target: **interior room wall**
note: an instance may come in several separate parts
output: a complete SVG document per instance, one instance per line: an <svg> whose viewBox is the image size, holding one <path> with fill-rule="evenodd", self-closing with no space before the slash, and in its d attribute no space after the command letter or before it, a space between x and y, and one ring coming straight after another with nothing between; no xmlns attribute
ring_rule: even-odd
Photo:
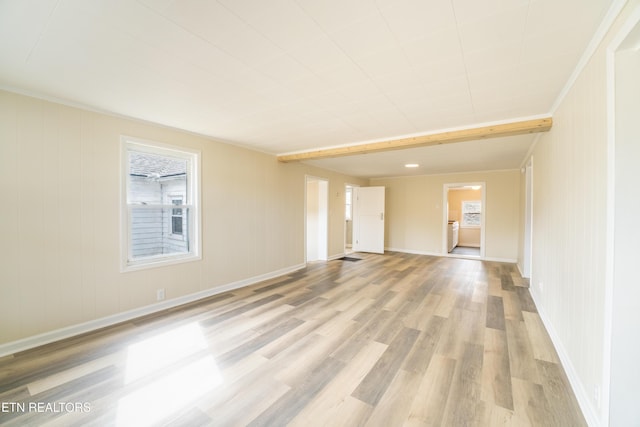
<svg viewBox="0 0 640 427"><path fill-rule="evenodd" d="M607 83L606 50L612 39L631 12L640 2L631 0L623 9L593 54L553 112L554 125L550 132L541 134L533 152L534 165L533 184L533 241L531 291L541 315L557 349L589 425L605 425L609 423L603 392L608 385L605 337L609 332L605 330L607 269L607 182L608 178L607 125ZM626 342L630 346L636 346L636 342Z"/></svg>
<svg viewBox="0 0 640 427"><path fill-rule="evenodd" d="M595 390L602 387L603 310L605 273L606 189L606 133L604 120L598 117L598 109L604 111L606 100L602 71L592 64L583 74L554 116L554 127L548 134L541 137L535 149L532 270L531 285L535 300L544 317L548 320L547 325L561 345L560 350L570 362L584 394L594 409L600 403L595 400ZM589 97L593 102L584 102Z"/></svg>
<svg viewBox="0 0 640 427"><path fill-rule="evenodd" d="M448 194L449 208L450 213L449 217L451 220L451 213L455 214L455 220L459 222L458 246L475 247L480 247L481 241L481 227L462 227L462 201L482 201L481 190L450 190Z"/></svg>
<svg viewBox="0 0 640 427"><path fill-rule="evenodd" d="M485 216L486 220L485 241L485 258L515 262L518 254L519 234L519 212L520 172L515 170L457 174L425 175L421 176L371 179L370 185L386 186L386 211L385 246L391 250L430 254L443 254L444 210L447 206L443 202L443 184L454 183L485 182L486 199Z"/></svg>
<svg viewBox="0 0 640 427"><path fill-rule="evenodd" d="M9 205L3 211L0 229L4 244L0 246L0 346L44 334L156 306L156 290L163 287L168 300L238 285L304 266L304 194L306 173L329 180L329 257L344 253L344 187L346 183L365 185L366 181L297 163L281 164L273 156L164 127L67 106L0 90L0 188ZM140 271L120 273L120 135L200 150L202 165L202 260Z"/></svg>

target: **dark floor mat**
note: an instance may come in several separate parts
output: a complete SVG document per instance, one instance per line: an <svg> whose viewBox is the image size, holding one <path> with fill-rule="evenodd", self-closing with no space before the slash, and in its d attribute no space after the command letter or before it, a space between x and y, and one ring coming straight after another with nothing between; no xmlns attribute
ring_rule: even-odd
<svg viewBox="0 0 640 427"><path fill-rule="evenodd" d="M355 262L355 261L359 261L361 260L360 258L348 257L344 256L346 257L338 258L338 260L339 260Z"/></svg>

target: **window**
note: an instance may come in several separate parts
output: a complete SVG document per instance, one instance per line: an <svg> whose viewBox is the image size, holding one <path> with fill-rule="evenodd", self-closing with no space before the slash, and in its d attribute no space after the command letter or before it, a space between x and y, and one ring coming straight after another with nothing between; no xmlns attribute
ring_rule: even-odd
<svg viewBox="0 0 640 427"><path fill-rule="evenodd" d="M171 214L171 219L170 228L171 226L170 234L174 237L183 237L183 223L184 219L182 211L182 208L173 208ZM182 206L183 202L183 198L180 196L171 196L171 204L175 206Z"/></svg>
<svg viewBox="0 0 640 427"><path fill-rule="evenodd" d="M481 227L481 201L462 201L462 222L461 226L466 227Z"/></svg>
<svg viewBox="0 0 640 427"><path fill-rule="evenodd" d="M123 271L190 260L199 259L199 210L198 206L199 170L199 153L149 142L122 137L123 168L122 261Z"/></svg>
<svg viewBox="0 0 640 427"><path fill-rule="evenodd" d="M351 187L347 187L345 192L346 206L345 216L346 220L352 220L352 189Z"/></svg>

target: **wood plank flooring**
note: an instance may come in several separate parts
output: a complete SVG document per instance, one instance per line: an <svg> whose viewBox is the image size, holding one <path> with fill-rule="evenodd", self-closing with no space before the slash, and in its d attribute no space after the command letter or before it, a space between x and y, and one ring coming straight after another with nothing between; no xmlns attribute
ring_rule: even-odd
<svg viewBox="0 0 640 427"><path fill-rule="evenodd" d="M355 253L362 261L333 261L311 264L304 270L204 300L0 359L0 425L99 426L381 426L582 426L586 425L526 285L514 265L473 260L392 253L377 255Z"/></svg>

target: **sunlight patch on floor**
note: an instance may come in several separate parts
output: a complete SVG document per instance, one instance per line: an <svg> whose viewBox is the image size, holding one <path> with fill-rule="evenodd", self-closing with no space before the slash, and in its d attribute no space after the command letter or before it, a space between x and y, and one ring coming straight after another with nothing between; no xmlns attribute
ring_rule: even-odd
<svg viewBox="0 0 640 427"><path fill-rule="evenodd" d="M151 425L178 411L207 392L222 384L223 379L212 355L205 355L175 370L168 367L207 349L207 344L197 322L166 332L130 346L128 352L125 380L126 385L142 379L143 385L119 400L117 419L117 426L142 426ZM148 376L153 380L147 383L143 380Z"/></svg>

